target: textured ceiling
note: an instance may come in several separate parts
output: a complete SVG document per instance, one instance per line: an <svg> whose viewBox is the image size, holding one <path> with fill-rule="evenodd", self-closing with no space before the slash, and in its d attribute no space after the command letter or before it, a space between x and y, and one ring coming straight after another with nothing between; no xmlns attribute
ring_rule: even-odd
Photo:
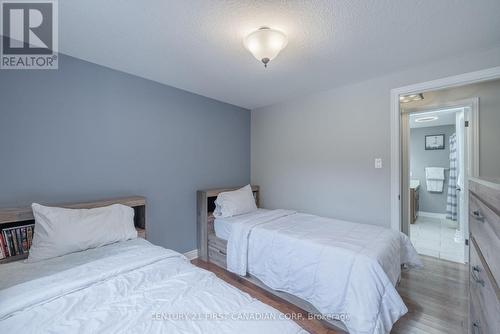
<svg viewBox="0 0 500 334"><path fill-rule="evenodd" d="M500 0L375 0L272 1L158 0L141 1L135 0L59 0L60 52L92 62L247 108L253 108L275 103L293 97L384 74L431 61L500 45ZM266 69L243 48L242 41L244 36L261 25L283 30L289 37L289 45Z"/></svg>

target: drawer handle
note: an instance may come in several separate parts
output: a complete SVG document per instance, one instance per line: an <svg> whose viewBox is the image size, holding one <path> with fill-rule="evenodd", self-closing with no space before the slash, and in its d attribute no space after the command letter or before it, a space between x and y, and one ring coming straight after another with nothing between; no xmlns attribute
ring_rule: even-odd
<svg viewBox="0 0 500 334"><path fill-rule="evenodd" d="M481 272L481 268L480 267L476 265L477 266L473 266L472 270L471 275L474 281L479 284L483 287L485 286L485 284L484 280L483 280L478 277L478 273Z"/></svg>
<svg viewBox="0 0 500 334"><path fill-rule="evenodd" d="M480 328L479 321L477 321L472 324L473 328L473 334L480 334L481 332Z"/></svg>
<svg viewBox="0 0 500 334"><path fill-rule="evenodd" d="M227 255L222 251L217 249L213 251L215 252L222 255Z"/></svg>
<svg viewBox="0 0 500 334"><path fill-rule="evenodd" d="M211 249L215 252L216 252L225 256L227 255L226 252L225 252L222 250L214 248Z"/></svg>
<svg viewBox="0 0 500 334"><path fill-rule="evenodd" d="M474 212L473 210L473 215L475 219L479 221L484 222L484 217L479 210L475 210Z"/></svg>

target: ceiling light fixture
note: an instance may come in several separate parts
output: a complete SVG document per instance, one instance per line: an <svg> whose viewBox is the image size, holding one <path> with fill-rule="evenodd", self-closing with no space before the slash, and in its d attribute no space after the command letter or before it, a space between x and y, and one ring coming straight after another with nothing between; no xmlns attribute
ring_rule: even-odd
<svg viewBox="0 0 500 334"><path fill-rule="evenodd" d="M254 57L263 63L266 68L268 63L272 60L279 54L281 50L285 48L288 42L286 35L282 32L268 27L262 27L248 35L244 40L244 45L247 50L251 52Z"/></svg>
<svg viewBox="0 0 500 334"><path fill-rule="evenodd" d="M436 116L426 116L428 117L423 117L415 119L415 122L421 123L424 122L429 122L437 120L439 118Z"/></svg>
<svg viewBox="0 0 500 334"><path fill-rule="evenodd" d="M419 93L421 94L412 94L404 96L400 96L399 99L400 99L400 103L405 103L415 101L423 100L424 98L423 94Z"/></svg>

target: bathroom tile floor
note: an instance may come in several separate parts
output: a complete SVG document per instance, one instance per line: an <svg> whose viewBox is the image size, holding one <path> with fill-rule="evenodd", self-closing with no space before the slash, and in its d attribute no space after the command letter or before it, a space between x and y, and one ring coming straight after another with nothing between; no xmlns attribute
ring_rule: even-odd
<svg viewBox="0 0 500 334"><path fill-rule="evenodd" d="M464 263L464 247L463 243L458 243L454 241L457 223L446 219L423 217L419 216L415 223L410 225L410 238L418 253L420 254L434 257L455 262Z"/></svg>

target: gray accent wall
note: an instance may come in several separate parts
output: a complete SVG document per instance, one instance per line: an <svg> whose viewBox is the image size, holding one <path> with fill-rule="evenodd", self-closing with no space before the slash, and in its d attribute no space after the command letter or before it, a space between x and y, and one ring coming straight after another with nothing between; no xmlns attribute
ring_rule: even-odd
<svg viewBox="0 0 500 334"><path fill-rule="evenodd" d="M252 110L251 182L261 186L261 204L268 208L289 208L357 222L390 226L390 158L391 154L390 139L390 90L395 88L496 66L500 66L500 48L469 54L465 54L364 81L325 91L301 96L270 106ZM374 169L374 158L382 158L384 166L380 169ZM482 145L481 155L489 154L483 150L492 149L494 154L498 149ZM486 126L498 129L499 123ZM481 141L490 139L481 137Z"/></svg>
<svg viewBox="0 0 500 334"><path fill-rule="evenodd" d="M450 163L449 158L449 139L451 134L455 133L455 125L446 125L433 127L413 128L410 131L410 163L411 179L415 179L420 181L419 198L419 211L444 214L446 211L446 207L449 176L449 170L445 170L445 180L443 190L441 193L427 191L425 173L425 167L440 167L449 168ZM425 135L435 135L438 134L445 134L445 148L442 150L425 150Z"/></svg>
<svg viewBox="0 0 500 334"><path fill-rule="evenodd" d="M0 70L0 207L24 206L34 201L49 203L80 201L131 195L143 195L147 197L147 217L149 238L153 243L183 252L196 249L196 189L248 184L250 177L250 111L241 108L66 56L60 55L59 70Z"/></svg>

